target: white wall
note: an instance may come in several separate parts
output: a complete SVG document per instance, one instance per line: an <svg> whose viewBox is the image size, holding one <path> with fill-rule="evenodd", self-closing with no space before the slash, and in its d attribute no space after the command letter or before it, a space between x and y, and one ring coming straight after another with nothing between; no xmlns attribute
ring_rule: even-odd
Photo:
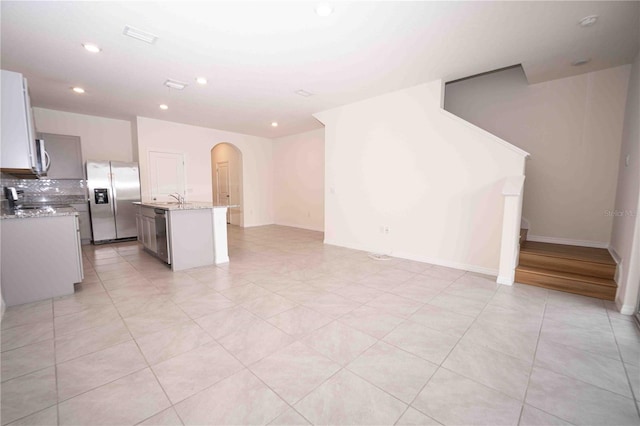
<svg viewBox="0 0 640 426"><path fill-rule="evenodd" d="M443 87L440 80L315 114L325 125L325 242L332 244L488 273L497 274L499 260L503 209L502 187L506 176L523 175L525 153L513 147L441 109ZM390 229L388 235L380 231L386 226Z"/></svg>
<svg viewBox="0 0 640 426"><path fill-rule="evenodd" d="M244 226L257 226L273 223L272 191L273 187L272 152L272 143L269 139L213 129L141 117L137 117L139 159L141 176L141 189L143 201L150 198L148 159L148 151L180 152L184 153L187 195L189 201L212 201L211 150L217 143L225 142L233 144L241 151L243 160L243 202L241 207L244 214Z"/></svg>
<svg viewBox="0 0 640 426"><path fill-rule="evenodd" d="M619 161L619 169L611 238L611 246L622 259L618 282L619 287L616 302L622 312L629 314L635 310L638 297L638 288L640 284L640 140L640 52L636 57L631 71L626 106L622 143ZM625 163L629 155L629 165Z"/></svg>
<svg viewBox="0 0 640 426"><path fill-rule="evenodd" d="M83 161L90 160L103 160L134 161L132 145L132 131L131 122L127 121L60 111L40 108L34 108L34 117L38 132L79 136L81 140L82 153Z"/></svg>
<svg viewBox="0 0 640 426"><path fill-rule="evenodd" d="M561 238L577 243L607 247L614 219L606 214L614 205L626 94L630 65L532 85L529 85L520 67L448 84L446 88L445 109L531 153L527 166L524 194L523 216L530 221L530 236Z"/></svg>
<svg viewBox="0 0 640 426"><path fill-rule="evenodd" d="M226 143L220 143L211 150L212 188L212 199L214 203L234 205L242 205L242 154L237 148L230 144ZM229 200L220 200L218 197L218 176L216 172L216 165L221 162L226 162L228 167ZM242 208L229 208L228 213L229 223L234 225L243 226L242 219Z"/></svg>
<svg viewBox="0 0 640 426"><path fill-rule="evenodd" d="M137 162L139 161L138 154L139 156L138 143L138 139L137 120L133 120L131 123L131 133L132 149L132 153L133 161Z"/></svg>
<svg viewBox="0 0 640 426"><path fill-rule="evenodd" d="M276 224L320 231L324 231L324 128L312 131L280 138L274 139L273 146L274 176L274 220Z"/></svg>

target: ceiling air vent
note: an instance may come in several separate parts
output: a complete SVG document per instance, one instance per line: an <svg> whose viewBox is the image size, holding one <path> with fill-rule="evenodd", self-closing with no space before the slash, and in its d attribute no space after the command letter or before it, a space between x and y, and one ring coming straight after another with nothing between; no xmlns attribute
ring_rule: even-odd
<svg viewBox="0 0 640 426"><path fill-rule="evenodd" d="M124 29L123 34L130 37L137 39L150 44L154 44L157 40L159 38L155 35L146 31L141 30L137 28L127 25Z"/></svg>
<svg viewBox="0 0 640 426"><path fill-rule="evenodd" d="M171 79L167 79L164 83L164 85L172 89L178 90L182 90L189 84L187 83Z"/></svg>

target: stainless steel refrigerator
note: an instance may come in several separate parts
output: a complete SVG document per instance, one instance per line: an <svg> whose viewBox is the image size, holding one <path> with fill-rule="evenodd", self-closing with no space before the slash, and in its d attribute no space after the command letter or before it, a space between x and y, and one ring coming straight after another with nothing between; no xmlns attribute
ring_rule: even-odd
<svg viewBox="0 0 640 426"><path fill-rule="evenodd" d="M92 237L94 243L101 243L116 240L137 238L136 211L133 202L140 201L140 184L138 164L134 162L102 161L95 161L89 160L86 164L87 178L89 194Z"/></svg>

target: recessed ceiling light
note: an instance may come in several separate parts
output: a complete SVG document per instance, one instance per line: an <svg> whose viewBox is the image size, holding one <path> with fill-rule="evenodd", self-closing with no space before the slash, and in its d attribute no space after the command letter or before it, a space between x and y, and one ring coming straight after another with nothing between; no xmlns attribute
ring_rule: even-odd
<svg viewBox="0 0 640 426"><path fill-rule="evenodd" d="M300 90L295 91L295 93L301 96L305 97L309 97L314 95L314 94L303 89L298 89Z"/></svg>
<svg viewBox="0 0 640 426"><path fill-rule="evenodd" d="M94 44L90 43L84 43L83 46L86 50L92 53L99 53L101 50L102 49L98 46Z"/></svg>
<svg viewBox="0 0 640 426"><path fill-rule="evenodd" d="M76 93L81 94L85 93L85 90L83 88L79 87L73 87L72 90Z"/></svg>
<svg viewBox="0 0 640 426"><path fill-rule="evenodd" d="M161 104L159 105L160 109L164 110L168 110L169 107L165 104Z"/></svg>
<svg viewBox="0 0 640 426"><path fill-rule="evenodd" d="M198 84L205 85L207 84L207 79L204 77L199 77L195 79Z"/></svg>
<svg viewBox="0 0 640 426"><path fill-rule="evenodd" d="M178 90L183 90L187 85L188 87L188 83L183 82L171 79L167 79L164 83L164 85L170 88Z"/></svg>
<svg viewBox="0 0 640 426"><path fill-rule="evenodd" d="M327 2L322 2L317 5L315 10L318 16L325 17L331 15L333 11L333 7Z"/></svg>
<svg viewBox="0 0 640 426"><path fill-rule="evenodd" d="M276 122L272 122L271 125L273 127L278 127L278 123Z"/></svg>
<svg viewBox="0 0 640 426"><path fill-rule="evenodd" d="M124 35L137 39L150 44L154 44L157 40L159 38L155 35L146 31L127 25L124 29L123 32Z"/></svg>
<svg viewBox="0 0 640 426"><path fill-rule="evenodd" d="M597 21L599 17L598 15L591 15L583 18L578 21L578 24L582 27L588 27L594 25Z"/></svg>
<svg viewBox="0 0 640 426"><path fill-rule="evenodd" d="M572 66L579 66L584 65L590 62L591 60L591 58L588 58L584 59L580 59L576 60L571 63Z"/></svg>

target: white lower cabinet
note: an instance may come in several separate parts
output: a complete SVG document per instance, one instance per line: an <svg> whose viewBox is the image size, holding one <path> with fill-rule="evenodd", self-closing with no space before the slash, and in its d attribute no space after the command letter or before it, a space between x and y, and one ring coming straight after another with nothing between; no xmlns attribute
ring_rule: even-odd
<svg viewBox="0 0 640 426"><path fill-rule="evenodd" d="M74 284L83 281L83 271L79 221L77 215L56 216L23 218L10 218L0 220L1 242L0 262L2 266L0 280L2 287L2 295L7 306L23 304L74 293Z"/></svg>
<svg viewBox="0 0 640 426"><path fill-rule="evenodd" d="M157 254L156 228L155 221L155 217L151 218L144 215L144 231L146 244L145 247L152 252Z"/></svg>
<svg viewBox="0 0 640 426"><path fill-rule="evenodd" d="M140 241L146 249L157 255L156 227L155 224L155 213L153 208L150 208L138 206L138 211L136 218L138 233L138 241Z"/></svg>
<svg viewBox="0 0 640 426"><path fill-rule="evenodd" d="M137 237L137 241L143 244L144 246L144 242L143 238L144 236L142 230L143 227L142 222L142 217L140 212L140 208L139 206L137 207L136 216Z"/></svg>

